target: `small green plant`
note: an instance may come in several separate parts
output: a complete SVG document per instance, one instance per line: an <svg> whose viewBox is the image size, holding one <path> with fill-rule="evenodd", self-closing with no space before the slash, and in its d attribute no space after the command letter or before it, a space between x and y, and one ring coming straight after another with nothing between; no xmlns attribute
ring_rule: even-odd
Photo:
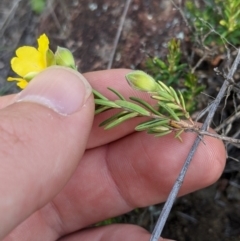
<svg viewBox="0 0 240 241"><path fill-rule="evenodd" d="M46 6L46 0L30 0L30 3L32 10L38 14L42 13L44 10Z"/></svg>
<svg viewBox="0 0 240 241"><path fill-rule="evenodd" d="M181 91L186 103L186 109L191 113L196 110L198 101L197 100L198 95L203 91L205 90L205 86L201 84L198 83L198 80L196 75L190 72L186 74L184 80L184 87L186 88L181 89Z"/></svg>
<svg viewBox="0 0 240 241"><path fill-rule="evenodd" d="M166 56L166 60L161 59L157 57L149 58L146 62L146 69L157 81L161 81L167 85L171 85L180 90L183 96L186 103L186 106L189 112L193 112L196 108L197 102L196 97L205 89L205 85L199 85L196 75L190 72L189 66L185 63L181 63L181 55L180 40L173 39L168 42L167 48L168 46L168 55Z"/></svg>
<svg viewBox="0 0 240 241"><path fill-rule="evenodd" d="M203 5L197 6L194 1L187 0L186 5L186 15L190 20L189 22L194 24L194 26L198 33L196 34L200 34L204 40L204 44L213 46L214 45L223 45L224 42L223 39L228 39L228 43L229 42L235 45L239 44L240 32L240 0L204 0ZM209 34L213 31L219 35Z"/></svg>
<svg viewBox="0 0 240 241"><path fill-rule="evenodd" d="M146 62L146 67L148 72L157 80L163 81L166 85L178 84L179 80L184 74L184 72L188 65L186 64L181 64L180 60L181 56L180 41L175 39L170 40L167 45L168 50L168 54L165 61L157 57L151 58L149 58Z"/></svg>

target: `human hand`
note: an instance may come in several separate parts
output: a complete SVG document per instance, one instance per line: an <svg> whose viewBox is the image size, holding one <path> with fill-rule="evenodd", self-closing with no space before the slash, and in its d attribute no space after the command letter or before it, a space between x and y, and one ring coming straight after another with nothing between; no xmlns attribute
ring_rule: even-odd
<svg viewBox="0 0 240 241"><path fill-rule="evenodd" d="M100 221L129 211L137 207L142 207L156 203L162 202L166 199L196 136L192 133L182 133L183 143L173 138L172 134L157 139L145 133L137 133L132 131L139 119L132 120L106 132L97 125L110 114L104 113L96 117L92 127L92 122L94 115L94 102L89 85L81 81L79 76L74 71L53 67L41 73L18 95L5 96L0 98L0 205L0 239L6 241L50 240L73 241L77 240L92 241L129 240L148 241L151 235L142 228L133 225L121 224L85 229L90 225ZM191 164L180 192L182 195L204 187L216 181L224 167L226 153L221 141L208 137L204 137L205 144L201 143ZM106 88L113 87L126 96L140 94L131 89L123 78L130 71L121 69L88 73L84 75L93 87L108 97L112 95Z"/></svg>

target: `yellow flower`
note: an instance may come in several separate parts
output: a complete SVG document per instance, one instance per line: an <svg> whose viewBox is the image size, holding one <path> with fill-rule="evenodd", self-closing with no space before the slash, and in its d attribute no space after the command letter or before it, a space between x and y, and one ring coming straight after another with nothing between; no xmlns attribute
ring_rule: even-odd
<svg viewBox="0 0 240 241"><path fill-rule="evenodd" d="M53 57L54 58L53 54L49 48L49 41L48 37L44 34L42 34L38 39L38 49L35 48L30 46L25 46L21 47L16 50L16 57L11 58L11 66L14 72L20 76L22 78L8 77L7 81L15 81L19 82L17 84L20 88L24 89L32 78L40 72L42 71L49 66L53 64L54 63L49 63L49 59L51 61Z"/></svg>

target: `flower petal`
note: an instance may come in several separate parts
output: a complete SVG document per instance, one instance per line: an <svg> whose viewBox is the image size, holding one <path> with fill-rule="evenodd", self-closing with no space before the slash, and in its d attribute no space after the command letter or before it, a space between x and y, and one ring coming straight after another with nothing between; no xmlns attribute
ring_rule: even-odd
<svg viewBox="0 0 240 241"><path fill-rule="evenodd" d="M26 80L22 79L22 81L18 82L17 85L18 86L22 89L27 88L25 87L29 84L28 83Z"/></svg>
<svg viewBox="0 0 240 241"><path fill-rule="evenodd" d="M17 86L18 86L22 89L24 89L28 84L28 83L25 79L12 77L8 77L7 80L8 81L17 81Z"/></svg>
<svg viewBox="0 0 240 241"><path fill-rule="evenodd" d="M18 48L16 51L16 56L21 59L23 60L27 60L31 59L32 62L37 62L41 61L41 54L36 48L29 46L25 46Z"/></svg>
<svg viewBox="0 0 240 241"><path fill-rule="evenodd" d="M47 67L47 52L49 48L49 40L47 36L45 35L47 34L43 34L38 38L37 42L38 40L38 50L41 56L41 62L45 65L43 66Z"/></svg>
<svg viewBox="0 0 240 241"><path fill-rule="evenodd" d="M22 81L24 79L21 78L13 77L9 77L8 76L7 81Z"/></svg>
<svg viewBox="0 0 240 241"><path fill-rule="evenodd" d="M46 66L44 62L42 61L42 57L40 53L34 48L29 46L25 46L18 49L17 49L16 53L17 57L12 58L11 63L12 68L14 72L15 72L20 76L22 77L26 75L30 72L39 72L44 69L46 68Z"/></svg>
<svg viewBox="0 0 240 241"><path fill-rule="evenodd" d="M47 51L49 48L49 40L47 36L45 35L47 34L43 34L38 38L37 42L38 40L38 50L40 53L45 55Z"/></svg>

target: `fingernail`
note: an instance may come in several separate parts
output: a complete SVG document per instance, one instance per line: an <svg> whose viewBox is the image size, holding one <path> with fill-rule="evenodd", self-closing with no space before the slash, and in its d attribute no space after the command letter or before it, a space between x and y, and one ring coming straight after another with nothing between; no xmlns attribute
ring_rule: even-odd
<svg viewBox="0 0 240 241"><path fill-rule="evenodd" d="M28 85L24 90L17 95L16 100L18 102L32 102L40 104L46 106L54 111L64 115L69 115L74 113L78 111L84 104L92 92L92 88L85 78L78 72L68 68L56 67L51 67L42 72L35 77Z"/></svg>

